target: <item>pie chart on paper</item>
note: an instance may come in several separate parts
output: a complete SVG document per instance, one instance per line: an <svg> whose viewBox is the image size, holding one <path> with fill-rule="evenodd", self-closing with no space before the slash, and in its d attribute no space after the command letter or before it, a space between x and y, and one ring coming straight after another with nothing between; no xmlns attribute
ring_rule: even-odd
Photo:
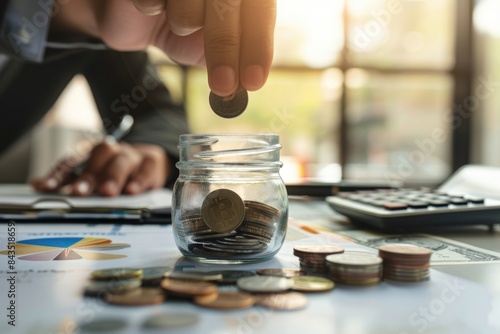
<svg viewBox="0 0 500 334"><path fill-rule="evenodd" d="M45 238L21 240L15 244L16 258L20 260L37 261L53 261L76 260L114 260L127 257L126 255L118 254L112 254L106 252L118 250L131 247L125 243L114 243L109 239L103 238L81 237L54 237L52 238ZM8 250L3 250L0 254L8 255Z"/></svg>

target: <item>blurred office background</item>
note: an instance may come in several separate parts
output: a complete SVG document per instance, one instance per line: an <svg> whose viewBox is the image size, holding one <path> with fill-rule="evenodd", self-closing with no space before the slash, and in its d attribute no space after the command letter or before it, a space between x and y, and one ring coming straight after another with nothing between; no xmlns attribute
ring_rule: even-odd
<svg viewBox="0 0 500 334"><path fill-rule="evenodd" d="M246 113L234 120L217 118L208 105L208 88L205 69L178 67L153 48L150 52L162 76L178 102L186 105L192 130L197 133L270 132L279 134L282 144L283 178L289 182L304 178L337 181L341 179L375 179L385 181L402 181L410 185L435 185L463 164L476 163L500 166L500 156L497 147L500 142L500 26L497 17L500 12L500 0L278 0L278 16L274 67L267 84L261 91L250 94L250 103ZM9 174L1 173L0 182L22 182L23 173L31 176L45 173L57 158L68 154L73 150L83 150L98 139L100 121L84 78L77 77L41 125L9 152L10 159L28 159L24 169L15 164ZM23 158L19 152L27 150L30 154Z"/></svg>

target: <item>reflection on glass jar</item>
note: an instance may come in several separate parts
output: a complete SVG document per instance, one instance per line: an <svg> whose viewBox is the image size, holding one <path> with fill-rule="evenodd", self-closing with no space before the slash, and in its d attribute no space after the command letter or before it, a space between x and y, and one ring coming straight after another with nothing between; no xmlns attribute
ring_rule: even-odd
<svg viewBox="0 0 500 334"><path fill-rule="evenodd" d="M180 160L177 164L179 171L179 177L175 184L172 205L172 220L176 244L183 255L200 262L210 263L233 264L257 262L268 260L278 252L282 245L285 237L288 217L288 204L286 188L278 172L282 165L279 159L280 146L278 135L258 134L208 134L206 135L181 135L179 144Z"/></svg>

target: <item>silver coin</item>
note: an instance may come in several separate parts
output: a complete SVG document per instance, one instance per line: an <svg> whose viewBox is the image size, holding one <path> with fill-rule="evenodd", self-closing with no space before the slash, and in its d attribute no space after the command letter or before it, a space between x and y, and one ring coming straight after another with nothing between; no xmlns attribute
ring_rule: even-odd
<svg viewBox="0 0 500 334"><path fill-rule="evenodd" d="M354 266L358 266L377 265L382 263L382 259L378 256L370 253L358 252L344 252L346 253L334 254L326 256L326 260L328 263Z"/></svg>
<svg viewBox="0 0 500 334"><path fill-rule="evenodd" d="M162 313L154 315L145 320L142 325L143 328L153 329L157 329L180 328L185 327L192 326L199 322L199 318L196 314L186 313L174 313L171 312L167 313Z"/></svg>
<svg viewBox="0 0 500 334"><path fill-rule="evenodd" d="M146 267L148 268L143 268L143 273L142 280L145 281L160 279L162 279L165 275L174 270L170 267Z"/></svg>
<svg viewBox="0 0 500 334"><path fill-rule="evenodd" d="M218 284L232 284L236 283L238 279L245 277L255 276L255 273L250 271L234 270L226 270L222 271L212 271L208 273L223 275L222 276L222 280L215 282Z"/></svg>
<svg viewBox="0 0 500 334"><path fill-rule="evenodd" d="M237 91L233 95L226 97L222 97L210 92L209 99L209 103L213 111L219 116L225 118L233 118L238 116L242 114L245 110L248 104L248 92L240 86Z"/></svg>
<svg viewBox="0 0 500 334"><path fill-rule="evenodd" d="M282 277L270 276L252 276L248 277L245 277L238 280L237 283L238 288L250 292L265 292L269 293L274 292L279 292L289 290L293 285L293 281L290 279Z"/></svg>
<svg viewBox="0 0 500 334"><path fill-rule="evenodd" d="M100 296L110 292L113 293L119 293L137 288L141 286L141 280L137 278L127 279L103 280L90 280L87 284L84 289L84 294L87 296Z"/></svg>
<svg viewBox="0 0 500 334"><path fill-rule="evenodd" d="M222 280L222 275L220 274L195 271L173 271L169 273L167 273L166 277L177 279L189 280L212 281L217 281Z"/></svg>
<svg viewBox="0 0 500 334"><path fill-rule="evenodd" d="M127 327L127 323L125 319L119 318L100 318L102 319L97 319L85 324L80 324L79 327L80 330L85 333L90 333L107 332L121 330Z"/></svg>

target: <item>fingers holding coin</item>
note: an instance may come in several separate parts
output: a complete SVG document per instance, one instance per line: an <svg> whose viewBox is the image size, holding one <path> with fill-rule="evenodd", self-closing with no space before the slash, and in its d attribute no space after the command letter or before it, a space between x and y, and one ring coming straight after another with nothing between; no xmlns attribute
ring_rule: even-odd
<svg viewBox="0 0 500 334"><path fill-rule="evenodd" d="M273 58L274 40L274 28L275 28L277 5L275 0L254 0L250 1L243 1L241 7L241 36L240 59L240 81L242 86L249 91L254 91L259 89L263 86L267 79Z"/></svg>
<svg viewBox="0 0 500 334"><path fill-rule="evenodd" d="M239 84L239 70L240 48L241 29L240 25L241 15L241 6L242 0L216 0L207 2L204 32L205 32L205 55L207 66L209 81L209 85L213 93L219 96L229 96L235 92Z"/></svg>

